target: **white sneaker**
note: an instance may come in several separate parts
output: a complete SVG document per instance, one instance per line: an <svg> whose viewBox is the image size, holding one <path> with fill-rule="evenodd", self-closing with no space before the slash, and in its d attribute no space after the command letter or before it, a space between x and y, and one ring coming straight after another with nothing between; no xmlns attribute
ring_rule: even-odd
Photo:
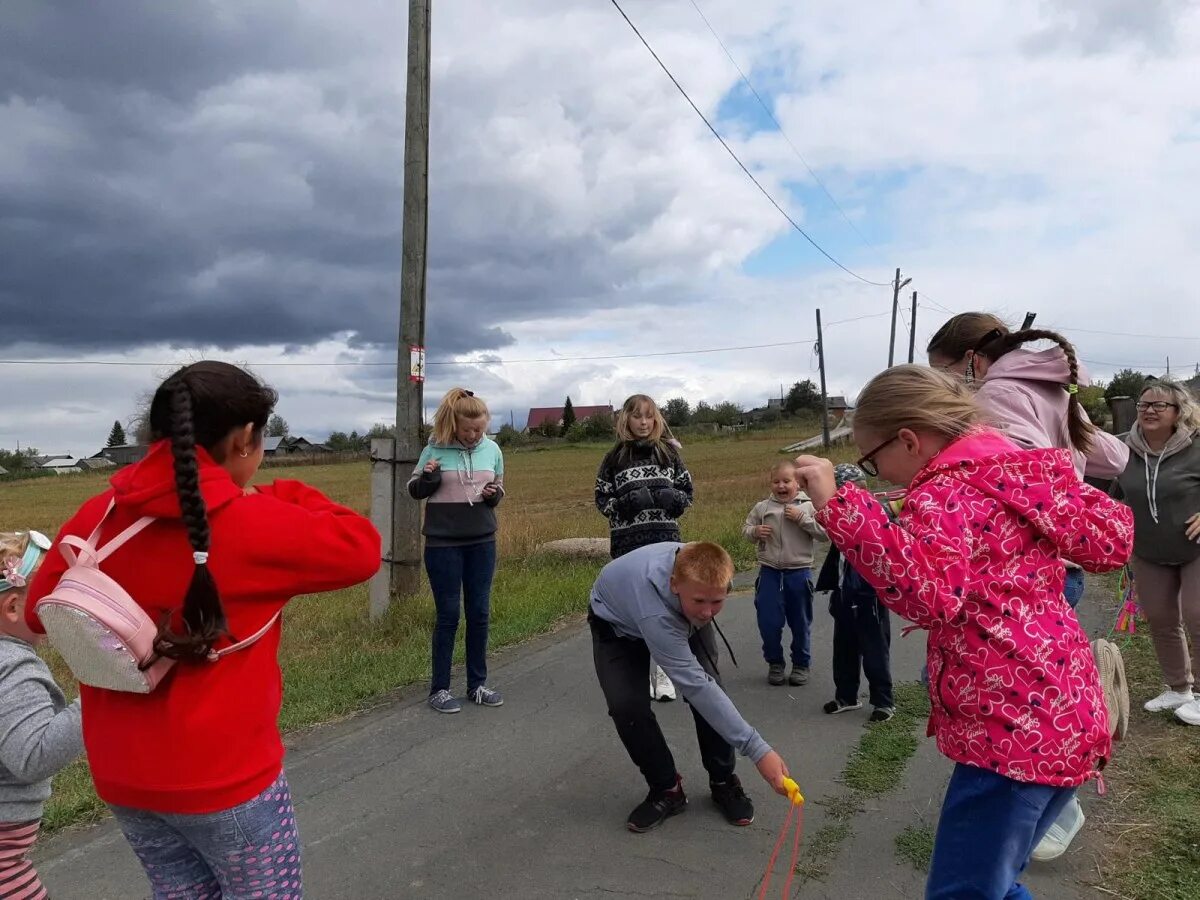
<svg viewBox="0 0 1200 900"><path fill-rule="evenodd" d="M1047 861L1055 859L1063 855L1084 824L1085 817L1077 797L1073 797L1033 851L1030 857L1036 861Z"/></svg>
<svg viewBox="0 0 1200 900"><path fill-rule="evenodd" d="M1190 688L1183 692L1177 692L1169 689L1144 704L1144 709L1149 712L1156 712L1176 710L1186 704L1193 702L1194 698L1192 690Z"/></svg>
<svg viewBox="0 0 1200 900"><path fill-rule="evenodd" d="M1200 726L1200 699L1193 699L1192 701L1181 706L1175 709L1175 717L1186 724Z"/></svg>
<svg viewBox="0 0 1200 900"><path fill-rule="evenodd" d="M676 697L676 691L672 683L669 678L662 669L656 666L654 673L651 677L650 682L650 694L652 699L664 702L673 701Z"/></svg>

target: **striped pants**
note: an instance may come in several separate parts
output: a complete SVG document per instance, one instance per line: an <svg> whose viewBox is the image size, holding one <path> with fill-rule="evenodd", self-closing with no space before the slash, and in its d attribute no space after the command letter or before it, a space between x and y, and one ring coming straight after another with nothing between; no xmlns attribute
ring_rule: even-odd
<svg viewBox="0 0 1200 900"><path fill-rule="evenodd" d="M40 827L40 821L25 823L0 823L0 899L5 900L45 900L48 895L28 857L35 843Z"/></svg>

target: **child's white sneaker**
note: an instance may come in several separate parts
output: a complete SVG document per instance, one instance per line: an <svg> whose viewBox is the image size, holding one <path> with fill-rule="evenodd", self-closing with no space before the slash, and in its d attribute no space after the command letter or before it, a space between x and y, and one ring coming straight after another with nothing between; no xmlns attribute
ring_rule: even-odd
<svg viewBox="0 0 1200 900"><path fill-rule="evenodd" d="M1149 712L1159 712L1176 710L1186 704L1191 702L1195 699L1190 688L1183 692L1179 692L1169 689L1144 704L1144 709Z"/></svg>
<svg viewBox="0 0 1200 900"><path fill-rule="evenodd" d="M1031 859L1038 861L1047 861L1055 859L1063 855L1084 824L1085 817L1077 797L1072 797L1071 801L1066 805L1056 821L1051 825L1046 834L1032 852Z"/></svg>
<svg viewBox="0 0 1200 900"><path fill-rule="evenodd" d="M672 682L662 669L656 666L655 671L651 679L650 691L652 699L664 702L676 700L676 690Z"/></svg>

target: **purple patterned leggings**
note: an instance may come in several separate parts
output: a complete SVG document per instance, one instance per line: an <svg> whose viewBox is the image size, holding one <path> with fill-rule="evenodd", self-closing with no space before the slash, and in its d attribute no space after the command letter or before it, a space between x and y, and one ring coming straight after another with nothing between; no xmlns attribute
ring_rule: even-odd
<svg viewBox="0 0 1200 900"><path fill-rule="evenodd" d="M230 809L208 814L166 814L115 806L111 808L128 842L139 859L151 883L154 900L269 900L298 900L302 899L301 849L292 800L286 778L282 772L275 782L257 797Z"/></svg>

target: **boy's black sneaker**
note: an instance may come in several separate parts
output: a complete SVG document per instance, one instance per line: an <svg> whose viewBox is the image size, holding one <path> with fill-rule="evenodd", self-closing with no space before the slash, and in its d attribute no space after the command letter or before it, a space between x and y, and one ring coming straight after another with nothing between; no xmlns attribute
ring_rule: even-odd
<svg viewBox="0 0 1200 900"><path fill-rule="evenodd" d="M678 775L675 787L666 791L650 791L645 800L630 813L627 823L628 830L637 833L644 833L657 827L668 818L686 810L687 800L681 786L681 779Z"/></svg>
<svg viewBox="0 0 1200 900"><path fill-rule="evenodd" d="M769 685L780 686L785 683L785 666L781 663L769 663L768 680Z"/></svg>
<svg viewBox="0 0 1200 900"><path fill-rule="evenodd" d="M856 710L862 707L861 701L856 700L852 703L846 703L835 699L824 704L823 709L824 713L829 714L836 714Z"/></svg>
<svg viewBox="0 0 1200 900"><path fill-rule="evenodd" d="M732 774L727 781L720 783L709 781L713 800L731 824L739 826L749 826L754 820L754 809L752 801L745 793L737 776Z"/></svg>
<svg viewBox="0 0 1200 900"><path fill-rule="evenodd" d="M895 709L892 707L875 707L868 720L869 722L873 723L886 722L895 716Z"/></svg>

